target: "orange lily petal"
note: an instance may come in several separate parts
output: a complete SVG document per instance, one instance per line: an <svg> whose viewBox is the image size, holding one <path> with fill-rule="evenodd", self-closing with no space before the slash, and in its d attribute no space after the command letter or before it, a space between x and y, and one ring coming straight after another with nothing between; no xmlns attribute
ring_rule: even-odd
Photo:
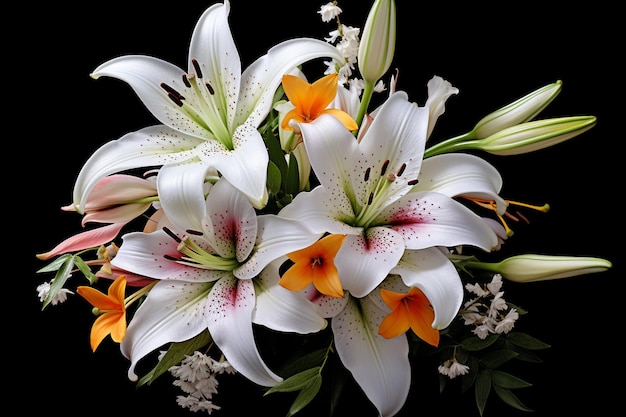
<svg viewBox="0 0 626 417"><path fill-rule="evenodd" d="M78 286L77 293L87 300L91 304L98 309L100 314L93 324L90 336L90 343L93 351L95 351L104 338L110 334L113 340L118 343L122 341L126 333L126 312L124 296L126 285L126 278L123 274L113 281L108 290L108 296L94 288L87 286Z"/></svg>
<svg viewBox="0 0 626 417"><path fill-rule="evenodd" d="M281 124L282 129L290 130L291 126L289 124L292 120L301 123L311 122L323 114L330 114L338 118L347 129L351 131L356 130L358 126L352 117L342 110L338 109L326 109L336 97L338 86L338 73L332 73L323 77L311 84L300 78L289 74L284 75L282 80L284 92L295 108L286 113Z"/></svg>
<svg viewBox="0 0 626 417"><path fill-rule="evenodd" d="M382 289L380 293L382 298L392 311L389 315L384 318L380 325L379 332L383 337L390 338L395 337L407 331L409 327L413 330L416 335L429 344L438 347L440 332L432 327L432 323L434 319L434 310L423 292L417 288L413 287L405 294Z"/></svg>
<svg viewBox="0 0 626 417"><path fill-rule="evenodd" d="M126 333L126 313L105 313L98 317L94 322L90 335L90 344L93 352L95 352L97 348L107 335L111 334L113 340L118 343L122 341Z"/></svg>
<svg viewBox="0 0 626 417"><path fill-rule="evenodd" d="M344 240L345 235L337 234L332 234L323 238L306 248L288 254L288 256L294 263L283 275L279 283L282 286L293 291L298 291L313 283L316 288L320 293L335 297L343 297L343 291L337 270L334 264L334 258Z"/></svg>

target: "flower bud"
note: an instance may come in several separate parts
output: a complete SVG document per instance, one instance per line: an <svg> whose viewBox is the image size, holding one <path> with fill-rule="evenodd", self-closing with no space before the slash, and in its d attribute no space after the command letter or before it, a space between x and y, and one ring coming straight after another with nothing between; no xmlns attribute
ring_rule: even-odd
<svg viewBox="0 0 626 417"><path fill-rule="evenodd" d="M376 0L372 7L367 18L359 46L358 55L358 63L360 72L365 81L374 84L386 73L390 66L394 55L396 36L396 8L394 0Z"/></svg>
<svg viewBox="0 0 626 417"><path fill-rule="evenodd" d="M559 79L559 81L545 86L531 93L484 117L477 123L473 130L475 138L480 139L493 135L497 132L515 125L526 122L531 120L545 108L561 92L562 83Z"/></svg>
<svg viewBox="0 0 626 417"><path fill-rule="evenodd" d="M467 147L478 149L497 155L513 155L526 153L549 147L565 141L579 135L593 127L596 123L596 116L573 116L533 121L520 124L504 129L483 139L479 140L466 142Z"/></svg>
<svg viewBox="0 0 626 417"><path fill-rule="evenodd" d="M480 269L498 273L508 280L521 283L556 279L601 272L603 272L612 267L611 262L605 259L592 257L559 256L527 254L510 257L498 263L470 262L465 267Z"/></svg>

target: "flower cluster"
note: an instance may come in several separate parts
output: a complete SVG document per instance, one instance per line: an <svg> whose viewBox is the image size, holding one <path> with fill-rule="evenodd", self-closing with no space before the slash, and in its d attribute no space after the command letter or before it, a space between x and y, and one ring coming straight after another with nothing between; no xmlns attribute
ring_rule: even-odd
<svg viewBox="0 0 626 417"><path fill-rule="evenodd" d="M181 407L210 414L221 408L213 402L220 373L234 373L267 389L266 393L299 392L287 413L294 415L318 394L332 363L346 370L381 416L395 416L405 404L411 384L411 364L418 359L418 345L439 353L441 382L459 377L476 389L477 406L481 415L491 389L510 406L526 409L510 392L528 383L498 368L512 358L527 359L548 345L513 328L524 310L504 300L503 281L530 282L606 271L612 264L603 258L525 254L494 262L481 261L481 255L496 253L514 233L508 223L524 217L523 211L549 211L548 204L530 204L501 197L502 176L480 153L518 155L556 145L593 128L595 116L535 118L561 92L561 80L548 84L483 117L465 134L432 143L428 141L448 99L460 91L438 75L427 81L428 98L420 106L398 84L397 72L391 71L396 39L396 6L394 0L375 0L362 29L342 24L337 1L320 6L321 21L338 24L325 39L297 38L281 42L243 69L229 26L230 2L208 6L192 33L186 70L153 56L127 55L106 61L92 72L92 78L111 77L128 83L159 123L127 134L98 148L82 167L75 182L72 203L62 209L81 214L83 230L36 257L49 263L38 271L55 274L36 289L44 307L64 302L75 293L91 305L95 317L90 339L93 352L109 335L129 361L128 378L145 386L168 371L186 395L177 397ZM291 337L293 358L270 357L262 329ZM71 285L78 273L86 279L81 285ZM314 61L326 64L315 73Z"/></svg>

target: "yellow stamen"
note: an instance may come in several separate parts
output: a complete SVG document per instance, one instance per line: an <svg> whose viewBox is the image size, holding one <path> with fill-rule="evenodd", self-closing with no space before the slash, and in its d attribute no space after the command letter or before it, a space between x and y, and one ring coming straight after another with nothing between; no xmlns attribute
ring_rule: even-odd
<svg viewBox="0 0 626 417"><path fill-rule="evenodd" d="M507 211L501 216L497 211L497 206L494 200L475 198L477 197L462 196L466 199L486 209L493 210L505 229L507 236L512 236L513 232L505 220L504 216L513 221L518 222L520 217L524 222L529 223L528 219L520 213L516 211L516 216ZM539 211L544 213L548 212L550 208L549 204L545 204L541 206L510 200L504 200L508 206L517 206Z"/></svg>

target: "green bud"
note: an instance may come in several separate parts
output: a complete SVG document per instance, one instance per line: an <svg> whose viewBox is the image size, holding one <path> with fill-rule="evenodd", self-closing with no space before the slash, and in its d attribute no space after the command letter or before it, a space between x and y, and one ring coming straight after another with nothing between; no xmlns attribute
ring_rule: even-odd
<svg viewBox="0 0 626 417"><path fill-rule="evenodd" d="M501 274L506 279L511 281L523 283L564 278L606 271L613 266L610 261L601 258L587 257L542 255L530 254L512 256L498 263L490 263L474 261L467 263L464 267L485 270Z"/></svg>
<svg viewBox="0 0 626 417"><path fill-rule="evenodd" d="M473 130L475 138L480 139L485 138L497 132L509 127L532 120L538 114L560 93L562 85L561 80L545 86L537 90L482 118L476 125Z"/></svg>
<svg viewBox="0 0 626 417"><path fill-rule="evenodd" d="M526 153L549 147L565 141L579 135L593 127L596 123L596 116L573 116L533 121L520 124L504 129L483 139L465 142L465 147L479 149L497 155L514 155Z"/></svg>
<svg viewBox="0 0 626 417"><path fill-rule="evenodd" d="M376 0L371 9L367 18L359 46L358 55L358 63L360 72L365 81L374 84L386 73L390 66L394 56L396 36L396 9L394 0Z"/></svg>

